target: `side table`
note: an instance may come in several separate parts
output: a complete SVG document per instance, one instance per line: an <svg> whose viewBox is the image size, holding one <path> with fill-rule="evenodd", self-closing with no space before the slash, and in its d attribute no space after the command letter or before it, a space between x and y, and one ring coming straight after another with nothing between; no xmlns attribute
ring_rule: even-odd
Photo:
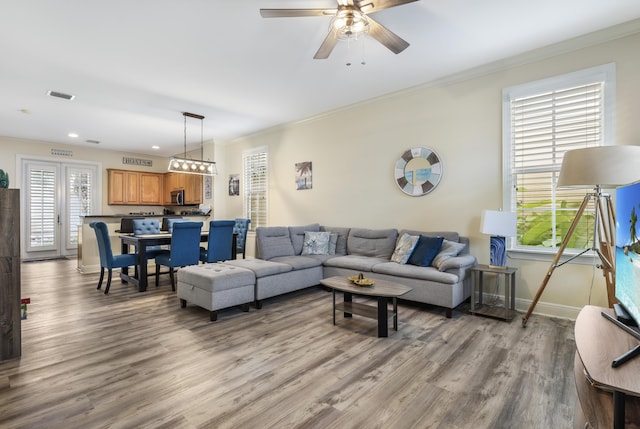
<svg viewBox="0 0 640 429"><path fill-rule="evenodd" d="M501 268L478 264L471 268L472 276L471 306L469 311L473 314L478 314L508 320L512 320L516 313L515 306L515 274L518 269L507 267ZM504 276L504 307L486 304L483 301L484 274L486 273L496 274L496 281L498 281L500 276ZM479 298L476 303L476 293Z"/></svg>

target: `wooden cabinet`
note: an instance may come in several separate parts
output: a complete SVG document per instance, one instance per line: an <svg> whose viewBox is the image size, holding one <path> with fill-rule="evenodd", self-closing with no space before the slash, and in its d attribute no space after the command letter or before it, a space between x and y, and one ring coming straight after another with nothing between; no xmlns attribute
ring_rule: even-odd
<svg viewBox="0 0 640 429"><path fill-rule="evenodd" d="M185 190L185 199L184 203L187 205L193 205L202 203L203 176L193 174L175 173L164 173L164 204L171 204L170 193L177 190Z"/></svg>
<svg viewBox="0 0 640 429"><path fill-rule="evenodd" d="M108 204L113 205L162 205L163 185L163 174L159 173L153 173L124 170L108 169Z"/></svg>
<svg viewBox="0 0 640 429"><path fill-rule="evenodd" d="M21 282L20 237L20 194L18 189L8 189L0 188L0 235L2 239L0 243L0 361L21 357Z"/></svg>
<svg viewBox="0 0 640 429"><path fill-rule="evenodd" d="M163 198L163 174L151 173L142 172L140 175L140 205L162 205L163 203L162 196Z"/></svg>
<svg viewBox="0 0 640 429"><path fill-rule="evenodd" d="M191 176L186 180L185 189L185 204L202 204L202 198L203 176L199 175L195 175L191 174L185 176Z"/></svg>

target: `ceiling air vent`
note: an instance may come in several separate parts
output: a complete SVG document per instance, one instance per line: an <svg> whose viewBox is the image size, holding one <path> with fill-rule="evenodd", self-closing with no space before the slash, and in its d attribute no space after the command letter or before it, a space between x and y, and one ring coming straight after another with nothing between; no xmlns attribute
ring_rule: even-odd
<svg viewBox="0 0 640 429"><path fill-rule="evenodd" d="M72 95L50 90L50 91L47 92L47 95L54 97L65 99L70 101L74 99L75 97L76 96Z"/></svg>
<svg viewBox="0 0 640 429"><path fill-rule="evenodd" d="M101 141L90 139L85 140L86 143L97 144L101 143L99 142Z"/></svg>

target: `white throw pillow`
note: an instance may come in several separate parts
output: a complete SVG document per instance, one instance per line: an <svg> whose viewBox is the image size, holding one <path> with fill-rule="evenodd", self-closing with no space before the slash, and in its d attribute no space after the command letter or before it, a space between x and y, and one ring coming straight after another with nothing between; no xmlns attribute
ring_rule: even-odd
<svg viewBox="0 0 640 429"><path fill-rule="evenodd" d="M325 255L329 253L330 232L311 232L307 231L305 233L302 251L301 255Z"/></svg>
<svg viewBox="0 0 640 429"><path fill-rule="evenodd" d="M420 236L414 236L404 233L398 240L394 251L391 257L391 261L401 264L406 264L416 245Z"/></svg>
<svg viewBox="0 0 640 429"><path fill-rule="evenodd" d="M444 261L453 257L457 256L462 250L465 246L465 244L451 241L444 239L440 251L436 257L432 260L432 265L442 272L441 267Z"/></svg>

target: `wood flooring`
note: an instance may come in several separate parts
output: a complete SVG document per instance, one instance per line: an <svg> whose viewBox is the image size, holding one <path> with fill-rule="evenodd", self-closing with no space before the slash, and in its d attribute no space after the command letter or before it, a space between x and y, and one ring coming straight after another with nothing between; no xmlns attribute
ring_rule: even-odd
<svg viewBox="0 0 640 429"><path fill-rule="evenodd" d="M378 339L376 321L356 316L349 320L338 315L336 327L332 323L332 293L318 287L263 301L263 308L246 313L237 308L220 311L216 322L210 322L208 311L191 305L182 309L166 274L159 285L141 294L115 277L108 297L96 289L98 274L84 275L75 272L75 261L22 263L22 297L31 297L27 320L22 320L22 358L0 363L0 428L446 428L572 428L576 396L573 375L574 343L572 322L533 315L523 329L519 317L507 322L467 314L468 307L460 306L448 320L440 308L399 303L399 331Z"/></svg>

